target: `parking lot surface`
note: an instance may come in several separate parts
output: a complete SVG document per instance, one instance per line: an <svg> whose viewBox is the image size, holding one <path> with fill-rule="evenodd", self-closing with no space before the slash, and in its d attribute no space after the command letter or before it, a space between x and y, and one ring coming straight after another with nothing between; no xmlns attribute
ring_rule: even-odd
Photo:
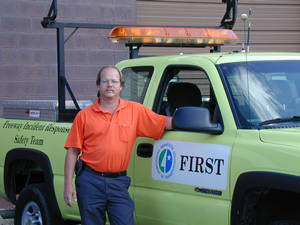
<svg viewBox="0 0 300 225"><path fill-rule="evenodd" d="M1 198L0 199L0 225L13 225L14 223L14 222L13 218L6 218L7 216L10 217L12 216L13 208L14 210L14 205L5 200Z"/></svg>

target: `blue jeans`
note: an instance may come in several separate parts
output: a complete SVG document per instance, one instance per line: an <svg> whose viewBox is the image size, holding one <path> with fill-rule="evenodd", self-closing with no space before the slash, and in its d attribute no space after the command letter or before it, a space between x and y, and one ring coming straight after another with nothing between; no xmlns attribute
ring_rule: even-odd
<svg viewBox="0 0 300 225"><path fill-rule="evenodd" d="M134 225L134 203L129 194L128 189L131 181L129 176L122 176L115 178L102 177L89 170L83 170L80 175L76 177L76 187L78 203L80 212L82 225L104 225L106 222L106 211L111 225Z"/></svg>

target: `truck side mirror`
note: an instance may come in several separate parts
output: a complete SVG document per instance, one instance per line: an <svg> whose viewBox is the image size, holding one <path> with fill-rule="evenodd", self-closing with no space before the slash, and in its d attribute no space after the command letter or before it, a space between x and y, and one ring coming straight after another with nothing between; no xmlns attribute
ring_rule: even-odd
<svg viewBox="0 0 300 225"><path fill-rule="evenodd" d="M173 121L173 125L174 129L178 130L189 131L204 132L214 134L222 134L223 132L223 128L221 124L217 123L211 122L210 114L208 109L204 107L194 107L188 106L186 107L181 107L176 110L174 114Z"/></svg>

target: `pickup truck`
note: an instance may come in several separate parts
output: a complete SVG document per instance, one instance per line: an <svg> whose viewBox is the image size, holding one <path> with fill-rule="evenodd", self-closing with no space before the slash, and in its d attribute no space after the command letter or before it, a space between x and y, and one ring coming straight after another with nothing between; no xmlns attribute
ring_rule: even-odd
<svg viewBox="0 0 300 225"><path fill-rule="evenodd" d="M125 60L115 65L121 70L126 83L121 94L122 98L138 102L163 115L173 116L174 130L166 131L161 139L157 141L139 136L133 148L131 162L127 172L132 181L129 191L135 203L135 223L143 225L169 225L173 224L200 225L291 225L300 224L300 141L300 53L279 53L221 52L217 52L199 54L149 57ZM16 204L15 225L41 224L52 225L81 223L77 205L73 208L68 207L63 200L65 151L63 147L74 117L77 109L89 106L93 102L87 101L76 102L73 98L74 105L59 98L58 102L45 100L25 101L9 100L4 103L4 116L0 120L0 195ZM186 45L199 44L213 46L217 51L222 38L192 38L193 34L200 32L220 35L228 32L228 29L209 30L205 28L193 29L188 36ZM128 44L136 43L141 37L128 39L120 37L112 31L111 39L115 42L124 41ZM163 45L168 45L172 37L153 39ZM178 32L180 28L173 28L166 33ZM173 41L181 41L177 34ZM227 37L235 37L231 32ZM122 31L127 28L115 28Z"/></svg>
<svg viewBox="0 0 300 225"><path fill-rule="evenodd" d="M136 224L208 224L212 225L227 224L274 224L299 224L300 170L299 164L300 156L300 114L300 54L284 53L247 53L213 53L208 54L168 56L131 59L117 64L126 80L126 84L122 93L123 98L139 102L161 114L174 116L174 130L165 132L161 140L155 142L151 139L141 137L136 140L128 173L132 180L130 191L135 202L135 214ZM63 172L65 151L63 148L71 123L36 120L1 118L0 123L1 134L0 183L1 194L16 203L16 221L20 224L19 218L24 218L24 213L42 218L45 224L57 214L68 220L79 220L78 208L68 208L63 199Z"/></svg>

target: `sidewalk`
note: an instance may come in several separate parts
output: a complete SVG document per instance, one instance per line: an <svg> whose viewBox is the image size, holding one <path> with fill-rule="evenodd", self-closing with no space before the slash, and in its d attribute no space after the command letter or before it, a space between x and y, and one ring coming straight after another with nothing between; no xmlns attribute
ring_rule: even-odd
<svg viewBox="0 0 300 225"><path fill-rule="evenodd" d="M1 198L0 199L0 214L2 210L2 212L5 212L4 214L12 214L10 213L6 213L6 212L6 210L9 210L14 209L14 205L7 201ZM14 223L14 222L13 218L11 218L3 219L1 216L2 215L1 213L0 216L0 225L13 225Z"/></svg>
<svg viewBox="0 0 300 225"><path fill-rule="evenodd" d="M3 209L9 209L14 208L14 205L11 203L2 198L0 198L0 210Z"/></svg>
<svg viewBox="0 0 300 225"><path fill-rule="evenodd" d="M1 215L0 218L0 225L14 225L14 220L12 219L2 219Z"/></svg>

